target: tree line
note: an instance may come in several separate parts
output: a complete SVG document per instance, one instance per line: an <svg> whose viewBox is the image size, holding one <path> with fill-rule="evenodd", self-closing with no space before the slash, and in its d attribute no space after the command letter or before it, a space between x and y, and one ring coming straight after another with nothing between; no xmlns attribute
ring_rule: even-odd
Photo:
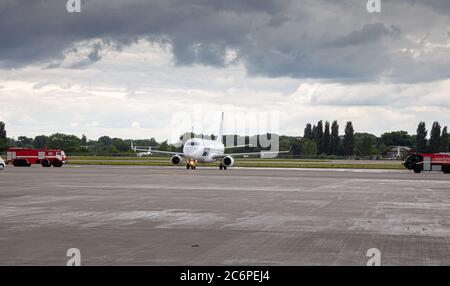
<svg viewBox="0 0 450 286"><path fill-rule="evenodd" d="M330 122L321 120L315 125L308 123L303 131L303 136L296 137L267 134L267 136L278 136L280 150L287 150L291 147L293 155L300 156L339 156L343 157L358 156L374 156L384 154L389 150L389 146L403 146L412 148L422 153L450 152L450 147L448 130L447 126L442 127L439 122L434 122L430 131L428 131L424 122L419 123L416 134L412 135L405 131L386 132L379 137L369 133L356 133L352 121L346 122L344 132L340 134L340 127L337 121ZM4 122L0 122L0 152L4 152L9 147L16 147L61 149L70 154L106 154L133 153L131 146L131 140L103 136L95 140L88 140L85 135L79 136L56 133L49 136L41 135L31 138L24 136L20 136L16 139L8 138ZM132 141L136 146L149 147L156 147L161 150L168 151L180 152L182 147L168 144L167 141L159 143L152 137L151 139L136 140ZM234 135L227 135L232 137L235 142L255 142L253 137ZM247 152L256 149L247 147L231 149L232 152ZM204 136L199 134L186 133L182 136L197 137L206 137L214 139L214 135Z"/></svg>
<svg viewBox="0 0 450 286"><path fill-rule="evenodd" d="M390 146L402 146L411 148L415 151L422 153L450 152L450 139L447 126L442 128L439 122L434 122L429 137L425 122L419 122L416 134L412 136L405 131L399 131L387 132L378 137L369 133L355 133L352 121L347 122L345 126L344 134L340 136L339 125L337 121L333 121L331 125L327 120L324 125L322 120L315 125L308 123L305 128L303 136L299 142L301 155L325 155L348 156L368 156L384 154L388 151Z"/></svg>

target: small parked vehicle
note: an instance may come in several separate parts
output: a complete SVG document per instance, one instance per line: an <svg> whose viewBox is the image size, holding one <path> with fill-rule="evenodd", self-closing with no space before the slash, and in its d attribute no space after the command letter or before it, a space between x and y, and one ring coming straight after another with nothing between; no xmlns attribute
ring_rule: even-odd
<svg viewBox="0 0 450 286"><path fill-rule="evenodd" d="M0 171L4 170L6 166L6 164L4 160L0 157Z"/></svg>

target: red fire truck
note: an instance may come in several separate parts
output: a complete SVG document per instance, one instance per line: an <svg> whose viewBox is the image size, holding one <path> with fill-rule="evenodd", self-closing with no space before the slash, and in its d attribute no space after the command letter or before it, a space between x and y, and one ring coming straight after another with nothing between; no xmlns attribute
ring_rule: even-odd
<svg viewBox="0 0 450 286"><path fill-rule="evenodd" d="M16 167L29 167L34 164L40 164L44 167L52 167L50 166L58 167L62 167L67 161L67 157L63 150L58 150L36 149L24 148L9 148L7 151L7 157L6 164L12 164Z"/></svg>
<svg viewBox="0 0 450 286"><path fill-rule="evenodd" d="M412 170L416 173L420 173L423 171L441 171L447 174L450 174L450 154L445 154L440 153L436 154L413 154L409 155L403 164L407 169Z"/></svg>

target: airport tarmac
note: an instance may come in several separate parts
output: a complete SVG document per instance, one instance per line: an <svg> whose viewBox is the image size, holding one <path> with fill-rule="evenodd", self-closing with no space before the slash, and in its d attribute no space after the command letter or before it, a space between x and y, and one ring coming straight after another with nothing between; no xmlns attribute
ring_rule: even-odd
<svg viewBox="0 0 450 286"><path fill-rule="evenodd" d="M382 265L450 265L450 176L439 173L415 174L409 171L365 170L250 169L238 168L225 171L199 167L195 172L181 167L85 166L66 166L60 169L35 167L29 168L8 168L0 174L0 265L65 265L67 261L66 252L69 248L79 248L83 265L365 265L369 259L366 255L368 249L375 248L380 249Z"/></svg>

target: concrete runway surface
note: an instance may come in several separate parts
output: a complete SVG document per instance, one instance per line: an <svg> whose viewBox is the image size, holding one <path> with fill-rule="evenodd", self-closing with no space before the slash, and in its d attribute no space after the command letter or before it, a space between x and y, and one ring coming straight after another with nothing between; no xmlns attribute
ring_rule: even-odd
<svg viewBox="0 0 450 286"><path fill-rule="evenodd" d="M182 167L125 167L69 166L45 169L37 166L30 168L8 168L0 174L0 265L66 265L66 250L77 247L81 252L81 265L367 265L367 249L378 248L381 252L381 265L450 265L450 176L439 173L414 174L407 171L335 170L235 169L225 171L200 167L195 171L186 170Z"/></svg>

